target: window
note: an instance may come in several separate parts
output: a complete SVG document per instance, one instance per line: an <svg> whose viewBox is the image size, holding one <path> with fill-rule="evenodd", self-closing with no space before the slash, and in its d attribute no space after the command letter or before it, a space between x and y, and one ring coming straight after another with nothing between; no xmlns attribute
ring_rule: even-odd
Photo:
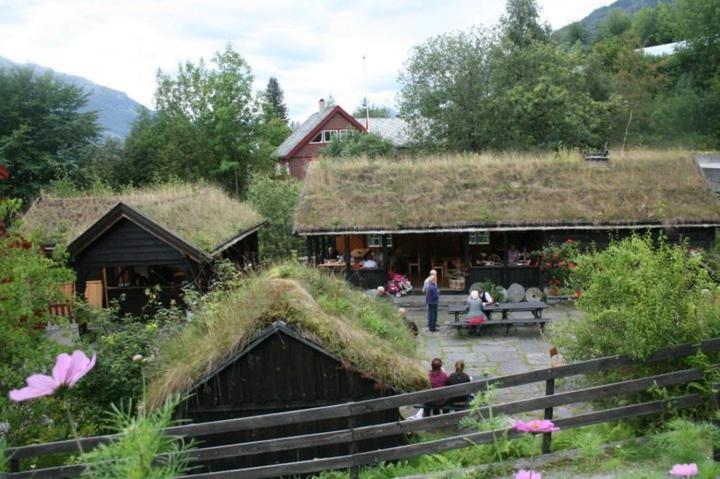
<svg viewBox="0 0 720 479"><path fill-rule="evenodd" d="M339 133L339 137L341 140L346 138L350 136L353 132L353 130L349 129L342 129L344 130L339 130L338 135Z"/></svg>
<svg viewBox="0 0 720 479"><path fill-rule="evenodd" d="M367 243L368 247L373 248L379 248L383 246L382 241L383 235L377 234L371 234L367 236ZM389 235L385 235L385 246L392 247L392 235L387 234Z"/></svg>
<svg viewBox="0 0 720 479"><path fill-rule="evenodd" d="M485 231L479 232L469 232L468 243L470 245L486 245L490 244L489 237L489 232Z"/></svg>
<svg viewBox="0 0 720 479"><path fill-rule="evenodd" d="M322 131L316 135L310 142L311 143L322 143L323 141L323 133Z"/></svg>
<svg viewBox="0 0 720 479"><path fill-rule="evenodd" d="M338 131L336 130L323 130L323 143L327 143L337 138L338 136Z"/></svg>

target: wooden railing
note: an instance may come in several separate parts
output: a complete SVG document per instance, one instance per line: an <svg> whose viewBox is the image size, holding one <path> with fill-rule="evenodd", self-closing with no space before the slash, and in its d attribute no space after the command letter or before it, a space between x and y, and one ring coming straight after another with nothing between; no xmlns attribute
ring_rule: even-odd
<svg viewBox="0 0 720 479"><path fill-rule="evenodd" d="M517 414L542 410L545 418L552 419L555 407L642 392L651 387L665 387L682 385L703 379L703 370L699 368L683 369L650 376L559 393L555 393L555 383L557 379L633 366L639 364L628 356L611 356L582 362L440 388L368 400L272 414L176 426L165 429L167 434L186 438L258 429L337 418L348 418L350 425L358 415L435 401L441 401L494 388L506 388L545 381L546 395L479 408L476 413L487 415L491 408L493 414ZM354 452L341 456L215 472L197 473L181 477L187 479L263 478L349 468L355 476L359 467L435 453L491 442L500 433L512 438L520 434L511 429L498 431L462 433L440 439L365 452ZM358 441L455 426L472 411L458 411L409 421L401 421L308 434L194 449L189 454L192 461L208 461L337 444L350 444L350 451L357 451ZM660 400L649 401L562 418L554 421L562 430L626 418L657 414L668 410L710 405L709 399L698 392ZM27 458L57 454L78 453L77 443L74 439L52 443L10 448L6 451L14 471L3 476L9 479L32 478L76 478L84 469L82 464L19 472L19 461ZM694 345L684 345L660 350L643 362L653 363L686 357L699 352L708 353L720 351L720 337ZM114 435L80 438L83 449L87 450L112 440ZM549 452L551 435L547 433L543 439L543 452Z"/></svg>

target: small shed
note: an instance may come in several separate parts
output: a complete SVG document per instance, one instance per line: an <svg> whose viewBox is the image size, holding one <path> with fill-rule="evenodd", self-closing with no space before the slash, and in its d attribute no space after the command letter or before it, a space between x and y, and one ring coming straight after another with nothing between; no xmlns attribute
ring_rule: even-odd
<svg viewBox="0 0 720 479"><path fill-rule="evenodd" d="M272 272L249 278L241 288L195 316L194 323L177 338L170 339L168 348L162 348L158 356L161 372L150 384L148 394L149 405L156 406L172 393L190 395L177 409L178 416L195 422L219 420L301 409L375 398L428 387L426 374L417 358L406 350L409 344L414 349L414 341L395 308L380 304L329 275L313 272L306 278L277 278ZM201 438L204 447L348 428L347 418L340 418ZM217 470L347 454L347 443L282 453L275 453L217 461L206 465L211 470ZM357 422L358 426L396 421L400 412L396 409L366 414ZM381 318L393 331L384 338L374 334L360 314ZM314 300L319 295L331 295L339 302L352 302L349 310L342 315ZM366 450L401 444L403 437L390 437L360 446ZM187 353L184 361L177 361L191 343L195 351ZM218 331L223 331L222 340L218 342Z"/></svg>
<svg viewBox="0 0 720 479"><path fill-rule="evenodd" d="M249 206L231 199L215 187L183 185L136 191L125 195L100 195L84 197L64 197L46 196L34 203L24 218L23 228L27 234L39 236L46 248L50 249L59 244L66 245L70 254L70 263L77 273L76 292L98 306L106 306L114 300L123 298L120 304L124 312L139 314L148 301L146 291L152 287L162 305L182 299L182 288L190 284L203 291L212 275L215 260L223 258L231 261L241 268L249 268L259 263L259 250L257 233L264 223L261 217Z"/></svg>

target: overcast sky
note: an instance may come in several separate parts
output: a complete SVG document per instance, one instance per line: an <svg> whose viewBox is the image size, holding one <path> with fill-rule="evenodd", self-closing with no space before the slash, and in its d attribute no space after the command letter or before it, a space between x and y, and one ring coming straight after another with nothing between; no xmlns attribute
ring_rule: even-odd
<svg viewBox="0 0 720 479"><path fill-rule="evenodd" d="M367 1L235 0L0 0L0 55L17 62L31 62L63 72L85 77L99 84L123 91L152 109L156 71L173 72L180 61L208 59L229 42L248 60L255 77L255 89L263 89L270 75L278 78L293 119L302 120L316 109L318 99L332 94L338 103L350 111L359 104L364 94L362 55L367 56L367 88L370 102L394 106L398 89L397 77L411 47L436 34L467 28L473 25L493 26L503 12L505 0L371 0ZM539 0L542 19L557 28L582 18L598 7L610 4L613 0Z"/></svg>

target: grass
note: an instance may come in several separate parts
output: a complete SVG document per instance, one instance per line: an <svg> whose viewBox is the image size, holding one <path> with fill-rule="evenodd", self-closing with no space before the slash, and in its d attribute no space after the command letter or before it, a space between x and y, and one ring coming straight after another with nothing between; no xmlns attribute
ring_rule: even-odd
<svg viewBox="0 0 720 479"><path fill-rule="evenodd" d="M24 234L37 235L43 242L56 243L69 243L93 224L119 202L123 202L137 209L170 230L207 252L211 252L215 247L263 221L260 215L249 205L232 199L221 188L206 184L181 184L158 185L148 188L129 190L123 193L101 192L85 195L63 196L47 193L34 203L24 216L20 228Z"/></svg>
<svg viewBox="0 0 720 479"><path fill-rule="evenodd" d="M586 162L578 153L546 154L507 153L503 154L455 155L399 160L382 159L322 160L310 167L301 201L296 211L295 228L297 232L330 231L394 230L413 228L511 225L525 226L561 224L615 224L645 222L672 224L703 222L720 222L720 207L690 152L677 150L638 150L626 152L624 156L612 153L608 167L599 167Z"/></svg>
<svg viewBox="0 0 720 479"><path fill-rule="evenodd" d="M397 391L409 391L428 387L426 374L415 354L415 342L394 305L383 300L373 300L361 291L354 290L343 280L321 271L291 263L284 263L242 279L228 289L213 293L195 314L191 324L162 344L157 360L158 366L148 389L148 402L155 407L170 395L190 390L197 380L210 373L226 359L249 343L256 334L277 320L282 320L306 338L320 345L341 358L353 369Z"/></svg>

